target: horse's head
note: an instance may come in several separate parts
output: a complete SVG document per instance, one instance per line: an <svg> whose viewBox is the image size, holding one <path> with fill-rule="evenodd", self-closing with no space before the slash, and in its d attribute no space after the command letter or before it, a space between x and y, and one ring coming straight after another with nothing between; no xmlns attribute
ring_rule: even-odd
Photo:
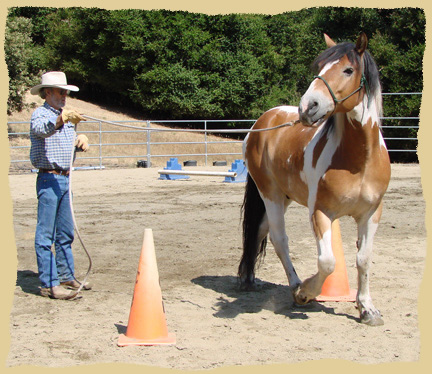
<svg viewBox="0 0 432 374"><path fill-rule="evenodd" d="M315 61L313 65L314 69L318 73L306 92L301 99L299 107L299 115L303 123L310 125L320 123L333 114L340 112L348 113L360 103L363 98L367 85L366 78L364 72L364 57L368 41L366 36L363 32L359 37L356 43L345 43L337 44L325 34L326 43L328 47Z"/></svg>

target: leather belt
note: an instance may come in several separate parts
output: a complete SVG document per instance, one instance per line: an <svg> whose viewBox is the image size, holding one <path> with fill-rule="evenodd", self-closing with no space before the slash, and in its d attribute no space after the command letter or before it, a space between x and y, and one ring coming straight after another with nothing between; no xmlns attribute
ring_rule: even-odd
<svg viewBox="0 0 432 374"><path fill-rule="evenodd" d="M69 176L69 170L53 169L39 169L39 173L49 173L58 175Z"/></svg>

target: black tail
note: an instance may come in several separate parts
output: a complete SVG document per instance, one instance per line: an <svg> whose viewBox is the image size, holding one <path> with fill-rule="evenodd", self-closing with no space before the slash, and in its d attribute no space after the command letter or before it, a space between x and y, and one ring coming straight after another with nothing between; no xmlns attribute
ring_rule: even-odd
<svg viewBox="0 0 432 374"><path fill-rule="evenodd" d="M264 255L267 242L267 236L258 244L258 232L266 211L264 203L260 196L256 184L248 173L243 204L242 206L243 224L243 254L239 265L238 272L241 281L249 284L254 282L254 271L257 261Z"/></svg>

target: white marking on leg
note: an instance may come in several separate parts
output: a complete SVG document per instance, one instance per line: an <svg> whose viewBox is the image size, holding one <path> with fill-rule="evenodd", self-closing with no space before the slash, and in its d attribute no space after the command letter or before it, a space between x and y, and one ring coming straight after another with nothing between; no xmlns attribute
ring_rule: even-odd
<svg viewBox="0 0 432 374"><path fill-rule="evenodd" d="M357 303L361 315L365 312L371 316L379 315L378 311L373 304L370 294L369 287L369 272L372 259L373 241L378 225L378 223L373 222L373 215L364 223L358 223L358 251L356 260L358 272L358 284Z"/></svg>
<svg viewBox="0 0 432 374"><path fill-rule="evenodd" d="M335 265L335 258L333 254L332 247L332 237L331 228L326 231L321 239L317 240L318 254L318 271L322 274L318 277L324 279L334 271ZM321 289L322 284L319 288Z"/></svg>
<svg viewBox="0 0 432 374"><path fill-rule="evenodd" d="M270 234L270 239L281 262L288 278L289 285L294 287L301 283L301 282L295 271L294 267L290 258L288 240L285 229L285 222L284 218L285 208L283 203L278 204L268 199L263 198L265 204Z"/></svg>
<svg viewBox="0 0 432 374"><path fill-rule="evenodd" d="M336 261L332 249L332 238L331 223L328 218L328 222L322 221L323 216L320 218L321 225L327 225L328 229L319 238L319 232L314 230L322 231L323 227L319 228L314 226L311 219L312 228L315 233L317 243L318 261L318 272L314 275L303 282L299 291L299 297L304 300L311 300L320 294L324 282L328 275L330 275L334 270ZM314 224L319 224L316 220Z"/></svg>

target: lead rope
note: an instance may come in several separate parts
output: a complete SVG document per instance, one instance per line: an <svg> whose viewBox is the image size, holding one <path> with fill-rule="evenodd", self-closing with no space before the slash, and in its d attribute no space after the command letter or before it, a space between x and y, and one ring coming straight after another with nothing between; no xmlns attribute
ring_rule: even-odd
<svg viewBox="0 0 432 374"><path fill-rule="evenodd" d="M79 294L84 286L92 267L92 262L91 257L81 237L75 217L72 192L72 179L73 163L75 156L76 149L74 140L72 144L71 160L69 167L69 202L75 231L84 250L89 260L89 266L86 275L81 283L77 280L80 284L79 288L74 293L67 297L67 299L73 299ZM85 118L96 121L122 127L137 129L144 131L149 131L148 129L136 126L126 125L114 122L83 115ZM260 132L273 130L288 126L292 126L302 121L297 120L292 122L288 122L274 127L263 129L242 130L240 131L236 130L235 132ZM233 132L232 130L198 130L194 129L188 130L157 129L151 131L170 131L199 132L212 132L216 133ZM75 130L76 132L76 125Z"/></svg>
<svg viewBox="0 0 432 374"><path fill-rule="evenodd" d="M205 129L207 130L193 129L156 129L152 128L152 129L129 125L122 124L115 122L110 121L96 118L85 115L81 115L90 120L101 122L121 127L129 128L143 131L166 132L195 132L218 133L240 133L261 132L273 130L288 126L292 126L302 121L297 120L269 128L259 129L252 129L230 130L211 130Z"/></svg>
<svg viewBox="0 0 432 374"><path fill-rule="evenodd" d="M86 282L92 267L92 260L90 255L83 241L79 231L74 212L72 190L72 178L73 164L75 156L76 149L75 144L75 138L72 144L71 158L69 168L69 201L71 213L75 231L84 250L89 260L89 264L87 272L81 283L74 277L80 284L79 288L73 293L66 299L72 299L76 297L81 291L84 286ZM76 124L75 126L75 134L76 132Z"/></svg>

